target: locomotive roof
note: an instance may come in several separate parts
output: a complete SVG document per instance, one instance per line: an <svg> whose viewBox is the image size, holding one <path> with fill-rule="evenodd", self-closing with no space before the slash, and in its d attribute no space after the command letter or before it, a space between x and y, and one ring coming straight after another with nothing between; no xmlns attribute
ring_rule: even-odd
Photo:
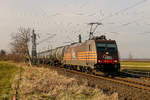
<svg viewBox="0 0 150 100"><path fill-rule="evenodd" d="M94 40L97 42L115 42L115 40Z"/></svg>

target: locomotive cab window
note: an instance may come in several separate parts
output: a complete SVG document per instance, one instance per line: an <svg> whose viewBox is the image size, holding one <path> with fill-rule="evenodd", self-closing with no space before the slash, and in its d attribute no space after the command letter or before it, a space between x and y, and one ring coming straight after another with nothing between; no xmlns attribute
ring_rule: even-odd
<svg viewBox="0 0 150 100"><path fill-rule="evenodd" d="M97 49L99 50L100 49L102 51L108 50L109 51L116 51L117 49L117 48L116 44L111 44L101 43L97 43Z"/></svg>
<svg viewBox="0 0 150 100"><path fill-rule="evenodd" d="M117 59L117 47L115 43L96 43L97 50L97 54L99 55L97 55L99 59Z"/></svg>

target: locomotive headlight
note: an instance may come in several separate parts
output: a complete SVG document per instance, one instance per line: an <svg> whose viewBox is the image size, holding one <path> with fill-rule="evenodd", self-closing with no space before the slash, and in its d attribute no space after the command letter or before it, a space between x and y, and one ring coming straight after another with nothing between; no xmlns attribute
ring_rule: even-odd
<svg viewBox="0 0 150 100"><path fill-rule="evenodd" d="M107 56L109 53L110 52L106 52Z"/></svg>
<svg viewBox="0 0 150 100"><path fill-rule="evenodd" d="M117 63L119 61L115 60L114 59L114 63Z"/></svg>
<svg viewBox="0 0 150 100"><path fill-rule="evenodd" d="M98 60L98 63L101 63L101 60Z"/></svg>

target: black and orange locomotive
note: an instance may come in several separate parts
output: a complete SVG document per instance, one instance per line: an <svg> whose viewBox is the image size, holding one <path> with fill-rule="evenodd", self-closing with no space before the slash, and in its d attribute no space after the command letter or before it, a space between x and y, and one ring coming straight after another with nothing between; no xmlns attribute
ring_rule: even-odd
<svg viewBox="0 0 150 100"><path fill-rule="evenodd" d="M118 51L117 45L115 41L116 40L107 40L105 36L101 35L103 36L97 37L93 37L93 38L82 43L73 43L73 44L60 47L59 47L55 49L49 50L42 52L38 53L38 58L40 63L58 65L62 65L66 68L68 68L82 71L95 72L103 72L108 74L117 73L120 71L120 65Z"/></svg>

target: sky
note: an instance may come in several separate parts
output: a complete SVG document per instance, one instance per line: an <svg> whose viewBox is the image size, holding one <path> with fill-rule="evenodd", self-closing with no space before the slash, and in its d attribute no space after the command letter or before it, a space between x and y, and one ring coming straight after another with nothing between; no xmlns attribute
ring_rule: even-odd
<svg viewBox="0 0 150 100"><path fill-rule="evenodd" d="M150 7L150 0L0 0L0 23L1 21L0 28L0 49L4 49L9 51L10 47L9 43L11 42L11 34L16 33L19 27L35 29L35 31L40 37L37 41L44 39L53 34L56 34L56 36L38 45L38 51L46 50L49 48L54 48L60 46L66 45L71 42L75 42L78 41L78 35L81 34L82 36L82 42L88 39L89 32L90 26L86 25L91 22L100 22L104 25L99 26L96 31L94 35L98 36L105 34L108 39L116 40L121 58L128 58L131 53L134 58L150 58L150 11L149 13Z"/></svg>

